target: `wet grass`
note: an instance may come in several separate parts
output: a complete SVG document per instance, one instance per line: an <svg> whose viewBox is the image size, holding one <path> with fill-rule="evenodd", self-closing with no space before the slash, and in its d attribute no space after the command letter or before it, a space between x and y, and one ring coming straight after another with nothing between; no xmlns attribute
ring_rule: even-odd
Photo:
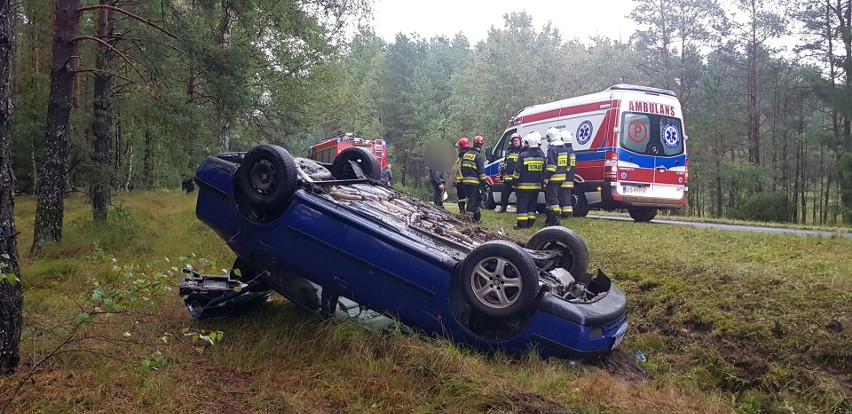
<svg viewBox="0 0 852 414"><path fill-rule="evenodd" d="M444 340L417 336L402 330L375 333L349 321L310 318L280 298L243 314L200 322L192 321L176 293L158 298L159 307L133 324L118 320L89 327L90 333L115 339L132 332L132 344L87 341L85 351L59 355L38 370L9 409L14 412L295 412L466 412L656 413L661 412L805 412L838 413L852 410L852 240L734 232L605 220L573 219L562 223L578 232L589 245L592 268L601 267L628 296L631 329L620 350L598 364L578 364L529 356L518 359L469 351ZM233 256L221 240L194 218L194 196L174 192L145 192L115 197L120 208L107 225L93 226L85 199L68 199L64 241L35 257L24 257L22 279L25 291L25 331L22 370L59 341L78 313L75 303L92 290L85 281L92 277L109 278L113 256L121 263L145 263L195 254L212 260L211 269L229 267ZM166 344L159 340L165 332L180 333L183 328L224 331L225 340L202 353L180 334ZM19 197L17 207L20 249L26 252L32 239L33 200ZM513 230L515 215L484 212L484 226L504 230L509 237L524 242L535 230ZM139 369L139 359L158 350L168 358L168 364L149 374ZM632 355L639 349L648 359L638 364ZM5 394L19 377L1 382Z"/></svg>

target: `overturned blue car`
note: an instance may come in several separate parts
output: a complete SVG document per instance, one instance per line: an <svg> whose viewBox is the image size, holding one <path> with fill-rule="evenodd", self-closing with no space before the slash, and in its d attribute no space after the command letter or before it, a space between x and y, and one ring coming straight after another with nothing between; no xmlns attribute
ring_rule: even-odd
<svg viewBox="0 0 852 414"><path fill-rule="evenodd" d="M224 305L273 290L300 306L318 314L335 315L354 306L391 317L426 334L443 336L487 351L500 350L515 354L536 350L542 355L580 360L602 355L619 345L627 330L626 301L622 292L600 271L593 275L587 272L589 257L587 247L577 234L562 227L545 227L523 244L508 241L502 233L490 232L465 219L379 183L380 166L372 155L357 146L342 151L330 165L292 156L277 145L260 145L245 153L227 153L205 159L194 177L199 188L196 215L222 238L237 256L232 273L224 275L205 275L189 272L181 285L182 296L194 317L205 317Z"/></svg>

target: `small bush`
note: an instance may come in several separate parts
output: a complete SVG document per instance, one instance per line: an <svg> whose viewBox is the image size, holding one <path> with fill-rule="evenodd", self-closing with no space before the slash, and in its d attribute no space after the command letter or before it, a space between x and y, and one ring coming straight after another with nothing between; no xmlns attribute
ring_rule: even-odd
<svg viewBox="0 0 852 414"><path fill-rule="evenodd" d="M778 192L758 193L745 200L741 206L733 210L730 218L752 221L760 221L783 222L789 221L791 213L793 210L791 203L786 192L776 191Z"/></svg>

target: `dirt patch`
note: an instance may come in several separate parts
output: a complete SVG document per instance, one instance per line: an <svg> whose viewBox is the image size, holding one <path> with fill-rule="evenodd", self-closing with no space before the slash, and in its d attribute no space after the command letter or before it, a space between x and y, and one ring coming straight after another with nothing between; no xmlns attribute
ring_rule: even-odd
<svg viewBox="0 0 852 414"><path fill-rule="evenodd" d="M592 365L597 366L605 370L612 376L630 382L641 382L650 379L650 374L641 368L635 360L633 356L622 351L616 350L610 353L590 362Z"/></svg>
<svg viewBox="0 0 852 414"><path fill-rule="evenodd" d="M737 342L727 341L723 341L718 348L719 353L726 361L734 366L737 370L737 377L752 381L759 381L762 376L768 372L769 368L769 363L767 360L767 356L771 355L771 350L765 348L757 343L746 341Z"/></svg>

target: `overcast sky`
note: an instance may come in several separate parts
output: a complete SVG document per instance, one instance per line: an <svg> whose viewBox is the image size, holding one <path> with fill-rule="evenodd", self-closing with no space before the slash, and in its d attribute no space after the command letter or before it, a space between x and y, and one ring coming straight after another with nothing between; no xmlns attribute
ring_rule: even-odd
<svg viewBox="0 0 852 414"><path fill-rule="evenodd" d="M486 38L489 27L494 26L499 28L503 26L503 15L511 12L524 10L533 17L533 26L538 30L548 21L554 22L565 39L577 38L587 44L590 36L599 35L626 42L637 27L633 21L626 17L633 8L633 0L375 0L373 25L377 34L389 42L393 42L395 35L400 32L406 34L417 33L425 40L438 34L451 38L460 31L466 36L472 45Z"/></svg>

